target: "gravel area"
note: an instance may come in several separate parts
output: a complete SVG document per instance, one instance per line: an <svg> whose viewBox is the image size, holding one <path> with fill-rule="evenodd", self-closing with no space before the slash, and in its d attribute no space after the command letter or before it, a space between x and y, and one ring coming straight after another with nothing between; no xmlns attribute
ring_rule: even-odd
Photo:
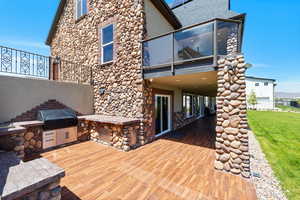
<svg viewBox="0 0 300 200"><path fill-rule="evenodd" d="M260 145L251 131L249 131L249 149L251 157L251 169L252 175L251 180L254 184L256 189L257 196L259 200L287 200L287 199L281 187L279 182L275 176L272 169L269 164L264 154L261 149ZM260 178L254 176L259 174Z"/></svg>

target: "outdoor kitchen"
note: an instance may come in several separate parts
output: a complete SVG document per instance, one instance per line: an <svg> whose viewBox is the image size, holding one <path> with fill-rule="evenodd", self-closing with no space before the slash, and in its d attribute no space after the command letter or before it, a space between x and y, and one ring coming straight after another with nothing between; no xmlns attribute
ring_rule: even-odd
<svg viewBox="0 0 300 200"><path fill-rule="evenodd" d="M140 130L140 121L137 119L99 115L81 115L71 109L66 108L64 109L48 109L35 111L35 120L5 123L0 125L0 158L1 162L0 171L1 180L0 187L2 200L31 198L38 199L37 197L44 199L59 198L61 190L59 185L60 179L65 176L64 170L45 159L39 156L41 153L86 141L91 140L102 145L110 146L118 151L128 151L137 147L138 141L138 133ZM25 175L22 176L16 175L21 173Z"/></svg>

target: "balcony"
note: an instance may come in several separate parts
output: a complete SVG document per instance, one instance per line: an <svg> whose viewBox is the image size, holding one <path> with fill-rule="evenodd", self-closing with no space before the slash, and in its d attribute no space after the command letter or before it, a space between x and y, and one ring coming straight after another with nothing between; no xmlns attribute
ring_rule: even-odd
<svg viewBox="0 0 300 200"><path fill-rule="evenodd" d="M242 28L242 21L223 19L215 19L210 21L188 27L150 39L143 41L143 73L145 79L150 78L183 74L212 71L215 70L218 57L226 55L233 51L240 52L241 48Z"/></svg>

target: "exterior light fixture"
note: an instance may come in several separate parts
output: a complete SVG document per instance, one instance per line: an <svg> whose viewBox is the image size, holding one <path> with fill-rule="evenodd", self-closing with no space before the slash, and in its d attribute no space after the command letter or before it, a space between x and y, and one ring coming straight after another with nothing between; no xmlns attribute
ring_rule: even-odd
<svg viewBox="0 0 300 200"><path fill-rule="evenodd" d="M99 90L99 94L102 95L106 94L105 93L105 89L104 88L100 88Z"/></svg>

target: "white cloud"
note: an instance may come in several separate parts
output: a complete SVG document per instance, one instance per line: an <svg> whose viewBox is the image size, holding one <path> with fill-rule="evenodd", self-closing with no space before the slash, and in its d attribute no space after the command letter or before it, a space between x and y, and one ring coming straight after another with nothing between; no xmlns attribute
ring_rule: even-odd
<svg viewBox="0 0 300 200"><path fill-rule="evenodd" d="M300 91L300 81L278 81L277 88L276 86L276 91L282 92L286 92L299 93Z"/></svg>
<svg viewBox="0 0 300 200"><path fill-rule="evenodd" d="M11 40L7 41L2 41L9 45L14 46L30 47L31 48L45 49L49 48L43 43L36 42L30 41L25 41L21 40L23 41L14 40Z"/></svg>
<svg viewBox="0 0 300 200"><path fill-rule="evenodd" d="M271 67L271 65L264 63L251 63L253 67L264 68Z"/></svg>

